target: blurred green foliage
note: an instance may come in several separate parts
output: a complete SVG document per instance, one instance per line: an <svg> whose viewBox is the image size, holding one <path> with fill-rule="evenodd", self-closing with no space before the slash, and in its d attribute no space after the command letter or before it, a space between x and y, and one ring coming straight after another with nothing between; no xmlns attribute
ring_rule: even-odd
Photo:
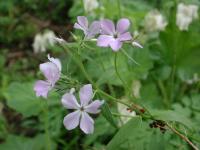
<svg viewBox="0 0 200 150"><path fill-rule="evenodd" d="M200 70L200 63L199 59L200 53L200 24L199 20L193 22L190 26L188 31L180 31L176 25L176 9L179 2L191 3L200 5L198 0L188 0L182 1L170 0L166 1L162 0L120 0L120 7L116 0L99 0L99 7L91 13L87 13L83 8L83 4L81 0L1 0L0 4L0 110L0 149L6 149L10 150L21 149L32 149L37 150L48 149L49 142L51 149L89 149L96 150L109 149L130 150L134 149L138 150L149 149L155 150L166 149L190 149L189 145L168 130L163 134L157 129L153 129L149 127L150 121L141 119L140 117L134 117L126 124L120 128L117 128L120 119L112 115L111 112L117 112L117 108L116 104L109 102L103 107L102 112L95 120L95 130L93 135L85 135L78 129L67 131L63 126L62 122L64 116L68 113L66 109L62 108L60 101L61 95L53 91L47 101L40 98L36 98L32 88L35 80L41 76L38 72L38 65L46 59L46 54L49 52L61 59L63 67L63 73L78 80L83 83L89 82L83 76L71 57L56 45L49 48L46 53L33 54L32 45L35 34L49 28L55 31L59 35L65 33L63 26L67 28L67 24L73 24L79 15L86 15L90 21L102 18L107 18L117 21L120 15L130 19L132 23L131 28L132 33L137 30L140 34L137 40L142 42L143 49L136 48L132 46L125 44L123 48L140 65L137 65L119 51L117 65L122 78L132 87L133 81L137 80L141 82L140 96L137 101L147 107L156 118L171 121L173 125L197 145L200 146L200 96L199 91L200 85L199 80L189 84L188 81L193 79L195 74L199 76ZM128 93L124 88L121 82L115 74L113 52L108 48L99 48L92 42L86 42L80 51L81 58L88 72L98 85L107 92L119 98L127 97ZM163 13L166 17L168 24L165 30L160 32L147 33L144 29L144 17L151 10L156 8ZM71 43L71 49L76 50L79 43ZM79 39L83 35L78 31L74 31ZM49 112L45 112L46 102L48 105ZM73 38L67 36L68 40L72 42Z"/></svg>

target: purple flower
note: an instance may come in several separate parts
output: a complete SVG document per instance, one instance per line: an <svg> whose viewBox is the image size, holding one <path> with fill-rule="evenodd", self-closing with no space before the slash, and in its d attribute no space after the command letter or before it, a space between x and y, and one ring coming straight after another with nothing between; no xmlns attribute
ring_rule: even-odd
<svg viewBox="0 0 200 150"><path fill-rule="evenodd" d="M36 92L36 96L41 96L45 98L47 98L48 92L54 87L55 83L59 80L61 71L61 65L60 60L55 58L51 57L48 55L49 62L48 62L41 64L40 65L40 71L42 72L46 79L44 82L44 80L40 80L36 81L35 85L34 86L34 91Z"/></svg>
<svg viewBox="0 0 200 150"><path fill-rule="evenodd" d="M78 16L77 19L78 22L74 24L74 28L78 29L83 30L84 34L85 34L85 38L87 39L91 39L95 37L95 35L99 34L100 30L100 25L99 21L96 21L92 22L90 26L89 27L88 19L84 16Z"/></svg>
<svg viewBox="0 0 200 150"><path fill-rule="evenodd" d="M121 48L124 41L127 41L132 39L131 34L128 32L127 31L130 25L130 21L128 19L122 18L117 22L116 29L114 23L110 20L106 19L102 21L101 22L101 34L98 38L97 43L98 46L103 47L110 47L114 50L112 51L117 51Z"/></svg>
<svg viewBox="0 0 200 150"><path fill-rule="evenodd" d="M80 127L81 129L84 133L89 134L93 133L94 129L94 120L90 117L88 113L95 114L99 113L101 111L99 110L100 106L104 103L104 101L96 100L92 102L93 93L92 90L92 85L90 84L86 84L88 85L84 85L80 90L79 94L80 100L80 105L77 101L75 97L72 92L64 94L62 98L62 105L68 109L75 109L75 111L71 113L70 113L66 116L64 118L63 122L66 129L71 130L75 128L80 124Z"/></svg>

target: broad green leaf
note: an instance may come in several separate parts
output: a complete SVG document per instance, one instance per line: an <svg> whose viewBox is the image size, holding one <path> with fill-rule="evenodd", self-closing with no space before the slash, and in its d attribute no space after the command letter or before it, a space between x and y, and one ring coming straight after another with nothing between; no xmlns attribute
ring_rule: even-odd
<svg viewBox="0 0 200 150"><path fill-rule="evenodd" d="M102 114L105 118L113 127L118 128L117 124L116 124L115 120L114 120L110 110L108 104L107 105L106 101L101 109Z"/></svg>
<svg viewBox="0 0 200 150"><path fill-rule="evenodd" d="M46 145L46 143L44 143L45 139L45 136L43 135L39 135L33 138L27 138L20 136L12 135L8 135L5 142L0 145L0 149L3 150L44 150Z"/></svg>
<svg viewBox="0 0 200 150"><path fill-rule="evenodd" d="M121 128L118 132L108 144L106 149L109 150L123 149L123 147L127 147L131 142L135 142L130 140L134 137L134 136L138 134L138 131L140 131L141 125L142 121L141 123L141 118L139 117L134 117L123 126Z"/></svg>
<svg viewBox="0 0 200 150"><path fill-rule="evenodd" d="M26 118L27 117L34 115L38 115L41 112L42 108L42 102L40 102L44 99L37 98L33 90L33 83L23 83L13 82L15 83L11 83L11 84L8 88L5 94L8 106L12 108L18 112L23 114Z"/></svg>
<svg viewBox="0 0 200 150"><path fill-rule="evenodd" d="M158 120L169 121L174 121L182 124L188 127L188 128L192 129L194 125L191 120L182 114L176 111L168 110L151 110L151 114L154 115L152 116Z"/></svg>

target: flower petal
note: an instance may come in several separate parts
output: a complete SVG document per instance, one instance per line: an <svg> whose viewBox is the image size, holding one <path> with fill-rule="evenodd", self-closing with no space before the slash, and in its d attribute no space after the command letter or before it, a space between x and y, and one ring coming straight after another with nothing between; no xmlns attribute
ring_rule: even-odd
<svg viewBox="0 0 200 150"><path fill-rule="evenodd" d="M81 113L78 109L77 111L70 113L66 116L64 118L63 123L66 129L71 130L77 127L79 123L80 119Z"/></svg>
<svg viewBox="0 0 200 150"><path fill-rule="evenodd" d="M122 46L122 41L121 43L119 39L114 39L109 43L110 47L114 50L112 51L118 51Z"/></svg>
<svg viewBox="0 0 200 150"><path fill-rule="evenodd" d="M61 101L64 107L68 108L69 109L76 109L80 108L80 106L77 101L74 95L70 93L67 93L63 95Z"/></svg>
<svg viewBox="0 0 200 150"><path fill-rule="evenodd" d="M96 114L100 112L99 107L101 107L102 104L103 106L104 101L96 100L94 101L87 106L85 107L85 111L89 113Z"/></svg>
<svg viewBox="0 0 200 150"><path fill-rule="evenodd" d="M143 46L139 43L135 41L134 42L133 40L132 45L140 48L143 48Z"/></svg>
<svg viewBox="0 0 200 150"><path fill-rule="evenodd" d="M45 81L41 80L39 80L35 83L34 88L35 93L36 91L36 95L37 97L41 96L45 98L47 98L49 90L51 90L51 87L49 83Z"/></svg>
<svg viewBox="0 0 200 150"><path fill-rule="evenodd" d="M83 31L86 36L87 33L87 29L84 28L77 23L75 23L74 26L75 29L79 29Z"/></svg>
<svg viewBox="0 0 200 150"><path fill-rule="evenodd" d="M61 70L62 69L60 60L57 58L50 57L49 53L47 56L49 60L50 61L55 64L56 64L56 65L58 68L60 72Z"/></svg>
<svg viewBox="0 0 200 150"><path fill-rule="evenodd" d="M103 34L112 35L115 33L115 28L114 24L111 20L105 19L106 20L102 20L101 23L101 31L102 29L101 33Z"/></svg>
<svg viewBox="0 0 200 150"><path fill-rule="evenodd" d="M86 84L88 85L84 85L80 90L79 94L81 105L82 106L86 106L92 98L93 95L92 86L91 84Z"/></svg>
<svg viewBox="0 0 200 150"><path fill-rule="evenodd" d="M112 36L106 35L100 35L97 40L97 46L104 47L108 47L110 42L114 39Z"/></svg>
<svg viewBox="0 0 200 150"><path fill-rule="evenodd" d="M125 32L127 33L124 33L120 35L119 36L119 40L122 41L127 41L132 39L132 37L130 33L129 32Z"/></svg>
<svg viewBox="0 0 200 150"><path fill-rule="evenodd" d="M88 19L84 16L79 16L77 17L78 23L83 29L88 29Z"/></svg>
<svg viewBox="0 0 200 150"><path fill-rule="evenodd" d="M89 27L88 32L86 36L87 39L91 39L91 38L95 37L95 35L100 33L100 22L98 21L94 21Z"/></svg>
<svg viewBox="0 0 200 150"><path fill-rule="evenodd" d="M80 127L83 132L87 134L89 134L93 133L94 129L94 122L92 118L85 112L82 112L80 123Z"/></svg>
<svg viewBox="0 0 200 150"><path fill-rule="evenodd" d="M119 33L121 33L121 34L127 31L130 25L130 21L128 19L124 18L120 19L117 23L116 31Z"/></svg>
<svg viewBox="0 0 200 150"><path fill-rule="evenodd" d="M59 69L56 64L55 64L51 62L45 62L47 63L40 64L40 69L41 71L50 83L51 84L54 86L54 84L58 81L60 77L60 73Z"/></svg>

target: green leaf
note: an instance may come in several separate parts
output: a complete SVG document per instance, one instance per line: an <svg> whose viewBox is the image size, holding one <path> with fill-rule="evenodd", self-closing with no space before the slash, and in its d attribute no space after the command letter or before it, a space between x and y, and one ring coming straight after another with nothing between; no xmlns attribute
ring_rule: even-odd
<svg viewBox="0 0 200 150"><path fill-rule="evenodd" d="M123 126L121 128L118 132L108 144L106 149L109 150L123 149L122 148L122 147L126 147L128 145L132 142L134 142L130 140L136 135L137 135L140 130L141 126L141 118L139 117L134 117Z"/></svg>
<svg viewBox="0 0 200 150"><path fill-rule="evenodd" d="M28 117L33 115L37 115L41 112L42 108L42 102L40 102L44 99L40 99L36 97L34 92L33 89L33 83L23 83L13 82L8 88L5 94L7 101L8 106L14 109L18 112L22 113L25 117Z"/></svg>
<svg viewBox="0 0 200 150"><path fill-rule="evenodd" d="M191 129L192 129L194 125L190 119L186 117L182 114L176 111L168 110L154 110L152 111L151 112L151 113L155 119L159 120L170 121L174 121L182 124L186 126Z"/></svg>
<svg viewBox="0 0 200 150"><path fill-rule="evenodd" d="M105 102L101 110L102 113L105 118L113 127L118 128L117 124L116 124L115 120L114 120L110 110L108 104Z"/></svg>
<svg viewBox="0 0 200 150"><path fill-rule="evenodd" d="M21 136L9 135L8 136L5 142L0 145L0 149L3 150L41 150L45 149L45 145L44 142L45 136L43 135L39 135L33 138L26 138Z"/></svg>

